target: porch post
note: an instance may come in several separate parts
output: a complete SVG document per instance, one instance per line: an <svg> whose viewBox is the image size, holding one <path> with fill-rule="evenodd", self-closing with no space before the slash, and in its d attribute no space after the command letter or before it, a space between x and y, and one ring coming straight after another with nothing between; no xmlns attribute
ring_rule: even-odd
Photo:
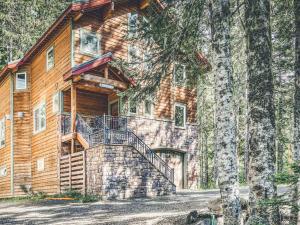
<svg viewBox="0 0 300 225"><path fill-rule="evenodd" d="M74 134L76 131L76 124L77 106L77 89L75 85L76 84L72 84L71 89L71 132ZM72 138L71 149L71 154L74 153L75 140L73 139Z"/></svg>

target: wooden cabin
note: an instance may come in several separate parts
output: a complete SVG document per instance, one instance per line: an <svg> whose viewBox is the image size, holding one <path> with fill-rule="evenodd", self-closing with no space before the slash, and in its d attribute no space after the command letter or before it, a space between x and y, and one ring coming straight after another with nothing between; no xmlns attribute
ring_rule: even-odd
<svg viewBox="0 0 300 225"><path fill-rule="evenodd" d="M129 60L131 44L124 38L128 31L127 21L131 21L148 6L147 1L132 1L90 0L71 4L28 52L18 61L7 64L0 72L0 197L7 197L24 195L24 189L43 192L50 194L58 193L71 188L86 193L98 194L110 198L122 198L142 196L153 196L172 193L181 188L197 188L199 177L196 112L196 90L178 84L185 75L170 77L162 82L155 101L129 102L120 98L119 94L133 84L129 78L110 63L116 59Z"/></svg>

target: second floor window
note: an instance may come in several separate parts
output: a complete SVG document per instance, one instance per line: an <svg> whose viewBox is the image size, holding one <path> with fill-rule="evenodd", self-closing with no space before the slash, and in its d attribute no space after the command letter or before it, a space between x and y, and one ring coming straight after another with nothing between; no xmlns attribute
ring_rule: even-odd
<svg viewBox="0 0 300 225"><path fill-rule="evenodd" d="M136 37L137 33L138 19L138 14L136 12L132 12L128 14L128 37L131 38Z"/></svg>
<svg viewBox="0 0 300 225"><path fill-rule="evenodd" d="M47 71L48 71L54 67L54 49L52 46L47 52L47 61L46 59L47 63L46 61L47 65L46 65L47 67Z"/></svg>
<svg viewBox="0 0 300 225"><path fill-rule="evenodd" d="M4 118L0 120L0 148L5 146L5 116Z"/></svg>
<svg viewBox="0 0 300 225"><path fill-rule="evenodd" d="M26 73L17 73L16 76L16 90L22 90L27 89L27 77Z"/></svg>
<svg viewBox="0 0 300 225"><path fill-rule="evenodd" d="M87 54L95 56L95 55L99 55L100 51L100 40L99 36L95 33L91 32L87 30L82 29L80 32L80 52L84 54Z"/></svg>
<svg viewBox="0 0 300 225"><path fill-rule="evenodd" d="M42 103L34 109L33 115L34 117L34 133L38 133L46 129L46 103L44 102Z"/></svg>
<svg viewBox="0 0 300 225"><path fill-rule="evenodd" d="M186 106L182 104L178 103L176 103L175 106L174 118L175 120L175 127L184 128L185 128L186 124Z"/></svg>
<svg viewBox="0 0 300 225"><path fill-rule="evenodd" d="M133 65L130 65L133 67L138 65L138 64L139 58L138 60L139 55L137 54L139 54L138 47L133 45L129 45L128 48L128 63Z"/></svg>
<svg viewBox="0 0 300 225"><path fill-rule="evenodd" d="M183 85L185 83L186 79L186 66L184 65L175 64L173 74L173 79L175 84L178 85Z"/></svg>

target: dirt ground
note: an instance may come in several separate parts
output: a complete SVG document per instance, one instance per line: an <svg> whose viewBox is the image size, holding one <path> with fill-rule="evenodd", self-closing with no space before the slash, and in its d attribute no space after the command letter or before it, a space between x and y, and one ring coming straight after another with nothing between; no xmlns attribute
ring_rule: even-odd
<svg viewBox="0 0 300 225"><path fill-rule="evenodd" d="M205 209L208 201L215 199L219 196L219 190L201 191L193 191L183 190L172 196L166 196L153 199L142 199L118 201L102 201L88 204L64 202L46 201L34 203L8 203L0 202L0 224L61 224L79 225L88 224L135 225L165 225L178 224L178 221L183 219L190 211L195 210L201 211ZM245 188L241 188L241 196L246 198L248 190Z"/></svg>

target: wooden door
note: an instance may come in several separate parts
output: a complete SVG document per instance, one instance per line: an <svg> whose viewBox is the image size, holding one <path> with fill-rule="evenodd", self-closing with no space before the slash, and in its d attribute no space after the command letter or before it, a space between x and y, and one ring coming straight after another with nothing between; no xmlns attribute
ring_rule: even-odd
<svg viewBox="0 0 300 225"><path fill-rule="evenodd" d="M119 116L119 103L117 100L116 102L110 103L109 106L110 107L109 110L111 116Z"/></svg>

